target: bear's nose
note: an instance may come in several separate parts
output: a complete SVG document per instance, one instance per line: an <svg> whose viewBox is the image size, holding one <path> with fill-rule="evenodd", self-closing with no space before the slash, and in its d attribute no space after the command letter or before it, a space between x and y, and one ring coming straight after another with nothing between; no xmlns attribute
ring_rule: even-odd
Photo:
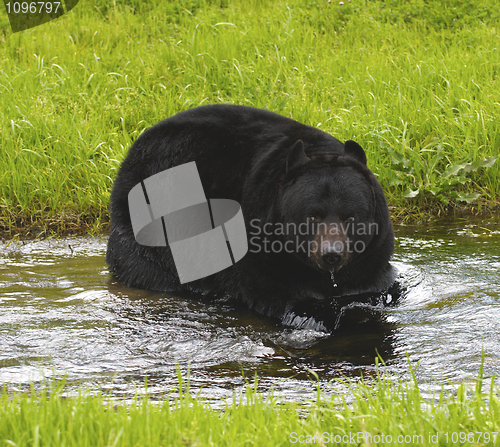
<svg viewBox="0 0 500 447"><path fill-rule="evenodd" d="M335 245L328 245L324 248L322 256L322 261L327 264L329 265L333 265L339 262L341 258L342 253L340 248L335 246L338 244L333 244Z"/></svg>

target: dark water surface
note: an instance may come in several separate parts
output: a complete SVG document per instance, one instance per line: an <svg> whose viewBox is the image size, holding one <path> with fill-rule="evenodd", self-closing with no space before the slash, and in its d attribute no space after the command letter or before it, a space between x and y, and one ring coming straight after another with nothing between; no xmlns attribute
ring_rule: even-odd
<svg viewBox="0 0 500 447"><path fill-rule="evenodd" d="M500 225L494 222L470 225L466 220L429 227L417 226L397 227L395 264L400 271L407 293L397 306L367 309L374 317L355 324L347 319L343 332L329 336L319 331L285 329L244 309L233 308L228 305L172 296L124 287L112 278L104 264L106 238L71 238L24 242L14 241L0 243L0 382L16 390L42 378L67 376L68 383L109 390L116 396L130 396L143 386L147 374L149 392L156 394L170 391L178 384L176 364L186 377L189 364L191 386L211 398L225 397L245 383L242 372L251 383L256 372L262 389L274 388L286 397L296 399L315 391L309 370L315 371L323 384L336 377L374 374L374 357L378 351L395 375L407 376L407 353L413 364L420 362L416 374L422 382L476 378L484 349L486 375L500 374Z"/></svg>

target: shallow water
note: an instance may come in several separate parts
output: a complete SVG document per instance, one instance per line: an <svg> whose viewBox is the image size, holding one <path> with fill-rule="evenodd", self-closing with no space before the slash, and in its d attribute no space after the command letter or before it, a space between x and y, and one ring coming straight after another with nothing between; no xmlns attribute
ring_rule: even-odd
<svg viewBox="0 0 500 447"><path fill-rule="evenodd" d="M68 383L109 390L114 396L129 396L142 387L147 375L148 391L154 395L171 391L178 383L176 364L186 378L188 368L192 388L211 398L226 397L257 373L261 389L274 388L287 398L298 399L314 392L316 386L309 371L314 371L325 386L332 378L374 373L374 357L379 353L396 375L408 375L407 354L414 365L418 362L417 375L420 381L456 381L476 376L484 349L486 375L500 374L500 225L493 222L468 227L466 220L432 227L398 227L394 263L400 271L407 291L400 303L393 307L368 309L372 318L349 327L352 321L347 318L344 330L331 336L321 332L286 329L248 311L224 304L172 296L124 287L112 278L104 264L106 238L74 238L24 242L15 241L0 243L0 382L16 389L45 378L67 376Z"/></svg>

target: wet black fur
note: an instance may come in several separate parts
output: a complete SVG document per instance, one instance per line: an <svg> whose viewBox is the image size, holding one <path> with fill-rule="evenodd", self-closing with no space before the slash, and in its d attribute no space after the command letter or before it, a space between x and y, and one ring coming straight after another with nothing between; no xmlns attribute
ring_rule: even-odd
<svg viewBox="0 0 500 447"><path fill-rule="evenodd" d="M366 166L366 155L357 143L349 141L344 144L324 132L271 112L243 106L211 105L185 111L161 122L144 132L133 144L117 175L111 196L111 230L106 259L110 269L121 282L130 286L168 292L210 293L220 297L228 296L236 299L262 314L281 319L292 312L295 306L303 308L309 303L327 302L334 296L384 292L394 283L395 273L389 262L394 246L394 236L387 205L381 186ZM330 272L312 267L308 260L289 253L249 253L232 267L203 279L182 285L178 279L173 259L168 248L142 246L136 243L131 226L128 203L128 193L137 183L158 172L192 161L196 163L207 198L233 199L241 204L250 240L254 226L249 223L256 218L262 224L307 218L310 208L319 207L329 221L340 220L346 207L354 214L361 207L358 218L376 221L380 230L369 242L366 252L354 258L334 275L338 287L334 288ZM321 183L322 189L314 189Z"/></svg>

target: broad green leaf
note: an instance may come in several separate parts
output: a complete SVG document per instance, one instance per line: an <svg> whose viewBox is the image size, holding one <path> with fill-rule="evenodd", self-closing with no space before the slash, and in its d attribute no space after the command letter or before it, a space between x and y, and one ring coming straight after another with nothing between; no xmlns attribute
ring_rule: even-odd
<svg viewBox="0 0 500 447"><path fill-rule="evenodd" d="M476 193L472 193L468 194L462 193L453 192L455 193L450 194L458 200L460 201L464 201L468 203L470 203L478 198L482 194Z"/></svg>
<svg viewBox="0 0 500 447"><path fill-rule="evenodd" d="M389 184L392 186L396 186L404 184L403 183L403 181L399 179L395 178L389 180Z"/></svg>
<svg viewBox="0 0 500 447"><path fill-rule="evenodd" d="M430 186L429 188L428 186L428 191L434 195L438 194L441 190L442 188L439 186Z"/></svg>
<svg viewBox="0 0 500 447"><path fill-rule="evenodd" d="M447 206L449 203L449 199L443 195L441 194L440 193L437 197L443 204Z"/></svg>
<svg viewBox="0 0 500 447"><path fill-rule="evenodd" d="M492 167L495 163L497 159L497 156L492 156L485 160L485 165L484 163L483 167Z"/></svg>
<svg viewBox="0 0 500 447"><path fill-rule="evenodd" d="M403 197L407 198L411 198L415 197L419 194L420 190L419 189L415 190L413 190L409 189L408 191L403 194Z"/></svg>
<svg viewBox="0 0 500 447"><path fill-rule="evenodd" d="M472 163L464 169L465 173L477 170L478 168L485 167L489 167L493 166L495 162L497 157L496 156L492 156L487 159L479 160L473 163Z"/></svg>
<svg viewBox="0 0 500 447"><path fill-rule="evenodd" d="M445 170L445 172L441 175L445 178L455 175L461 170L465 168L468 164L469 163L462 163L464 164L454 165L452 166Z"/></svg>
<svg viewBox="0 0 500 447"><path fill-rule="evenodd" d="M453 186L457 184L465 184L471 181L471 180L465 177L456 176L458 177L447 178L443 178L439 179L438 184L442 186L443 187L448 187Z"/></svg>
<svg viewBox="0 0 500 447"><path fill-rule="evenodd" d="M391 154L392 162L393 164L397 164L395 165L401 164L406 167L408 164L408 160L402 155L396 152L392 152Z"/></svg>

